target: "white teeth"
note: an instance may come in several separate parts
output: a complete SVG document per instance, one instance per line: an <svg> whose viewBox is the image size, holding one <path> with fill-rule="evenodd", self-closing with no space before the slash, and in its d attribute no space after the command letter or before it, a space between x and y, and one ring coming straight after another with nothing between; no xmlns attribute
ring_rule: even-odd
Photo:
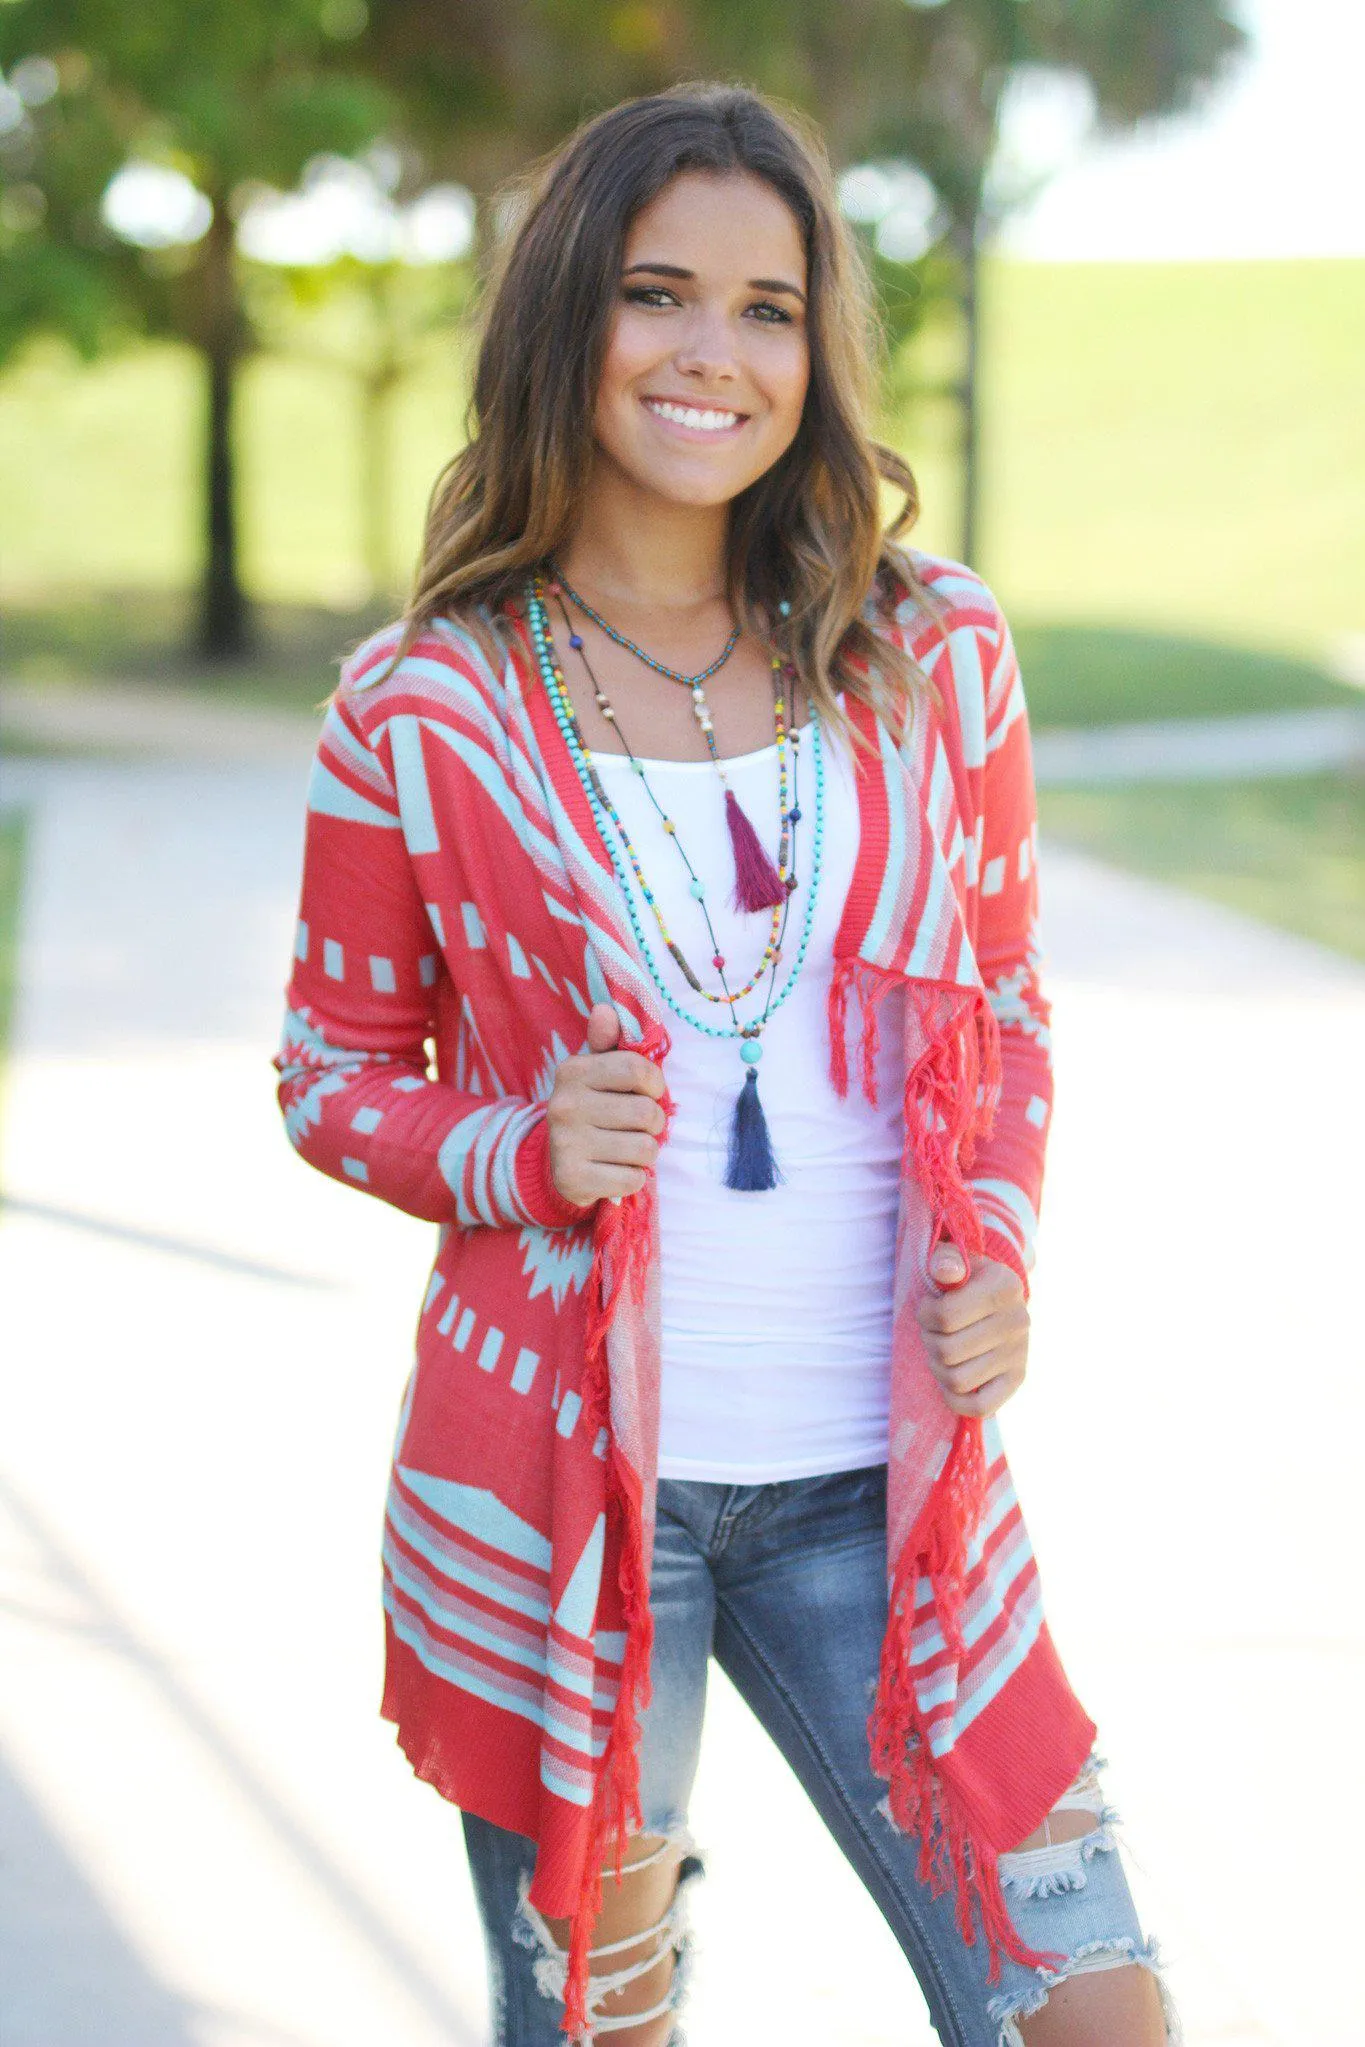
<svg viewBox="0 0 1365 2047"><path fill-rule="evenodd" d="M666 401L646 400L647 407L659 416L690 428L711 431L724 430L735 425L741 416L736 412L686 407Z"/></svg>

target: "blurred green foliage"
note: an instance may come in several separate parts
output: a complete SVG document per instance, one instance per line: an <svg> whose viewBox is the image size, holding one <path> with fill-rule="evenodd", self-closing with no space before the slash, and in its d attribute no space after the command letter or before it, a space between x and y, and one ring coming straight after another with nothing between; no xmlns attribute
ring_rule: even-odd
<svg viewBox="0 0 1365 2047"><path fill-rule="evenodd" d="M1014 632L1034 726L1089 726L1185 718L1211 718L1331 706L1363 708L1360 693L1309 661L1274 652L1173 635L1102 626L1054 623L1019 626Z"/></svg>
<svg viewBox="0 0 1365 2047"><path fill-rule="evenodd" d="M458 325L468 308L473 282L471 266L463 261L414 266L395 260L362 262L345 255L326 266L283 266L258 263L245 266L244 299L263 345L279 362L308 365L335 379L337 373L353 385L357 450L355 503L360 527L360 552L367 591L379 598L405 590L413 565L406 533L401 562L396 542L395 493L400 460L395 411L405 389L429 367L435 346L445 348L453 365L459 360ZM437 455L426 483L433 484L442 460Z"/></svg>
<svg viewBox="0 0 1365 2047"><path fill-rule="evenodd" d="M0 1113L3 1109L4 1070L17 986L19 921L27 825L26 814L16 807L0 811Z"/></svg>
<svg viewBox="0 0 1365 2047"><path fill-rule="evenodd" d="M109 0L10 0L0 8L0 68L10 74L22 60L44 57L55 66L56 88L0 139L0 185L35 190L40 202L30 215L0 216L6 283L0 298L0 363L36 331L60 333L85 351L131 334L171 334L205 346L220 309L211 304L210 240L168 249L142 248L118 237L101 214L101 199L117 171L133 160L183 173L228 221L234 192L254 181L289 187L317 152L361 149L397 111L381 83L358 64L353 47L327 32L328 0L145 0L130 8Z"/></svg>
<svg viewBox="0 0 1365 2047"><path fill-rule="evenodd" d="M1365 322L1365 262L1046 265L994 262L986 270L985 351L993 487L982 565L1017 627L1090 625L1261 648L1319 667L1361 625L1361 534L1365 529L1365 433L1353 336ZM181 592L193 587L197 558L194 423L200 396L195 360L182 349L159 345L76 371L59 355L34 355L0 382L0 472L24 485L0 494L0 600L11 612L56 599L65 609L85 592ZM359 499L363 460L360 388L350 358L364 336L337 304L318 316L317 354L259 353L245 365L237 430L245 576L258 599L349 610L368 596ZM465 390L461 346L442 330L414 346L414 365L388 397L390 559L400 588L410 575L428 490L460 439ZM957 534L954 408L922 397L882 427L915 467L926 511L914 536L932 550L952 553ZM928 388L951 369L954 315L942 307L906 350L905 373ZM1140 683L1154 703L1200 685L1187 664L1178 680ZM1129 700L1121 661L1109 662L1104 681Z"/></svg>
<svg viewBox="0 0 1365 2047"><path fill-rule="evenodd" d="M878 266L891 339L892 403L909 400L901 344L945 295L962 308L961 366L950 384L963 409L963 526L971 553L977 492L977 259L985 227L1021 195L992 174L1002 94L1023 66L1060 65L1090 82L1101 121L1117 125L1181 106L1223 71L1245 42L1228 0L952 0L951 6L908 6L901 0L744 0L633 0L608 7L577 0L282 0L10 0L0 8L0 68L48 65L52 82L0 128L0 253L7 259L0 305L0 363L36 332L57 333L87 353L132 334L177 336L200 352L208 389L203 458L201 648L217 656L241 655L250 634L240 575L233 415L238 366L258 339L235 245L234 216L254 188L288 188L318 153L355 153L384 135L412 188L434 177L459 178L480 199L479 237L490 242L493 188L592 111L686 77L739 77L785 96L820 120L839 166L878 156L919 166L939 200L928 261ZM206 201L206 226L176 246L136 247L112 231L101 203L116 172L135 159L184 175ZM384 365L368 370L371 468L384 464L380 419L403 349L392 342L389 290L377 281L371 294ZM366 549L380 567L377 531Z"/></svg>
<svg viewBox="0 0 1365 2047"><path fill-rule="evenodd" d="M1365 960L1365 775L1343 773L1228 782L1148 784L1098 789L1044 789L1039 796L1043 832L1114 863L1197 894Z"/></svg>

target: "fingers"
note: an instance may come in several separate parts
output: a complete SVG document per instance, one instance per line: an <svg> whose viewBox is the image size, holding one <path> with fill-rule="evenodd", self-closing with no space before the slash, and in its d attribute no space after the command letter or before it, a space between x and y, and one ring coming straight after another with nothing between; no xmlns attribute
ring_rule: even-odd
<svg viewBox="0 0 1365 2047"><path fill-rule="evenodd" d="M949 1410L959 1415L982 1417L996 1412L1024 1381L1027 1365L1029 1315L1022 1282L1009 1266L986 1258L971 1265L957 1246L944 1243L935 1248L928 1268L935 1285L923 1298L917 1311L927 1360Z"/></svg>
<svg viewBox="0 0 1365 2047"><path fill-rule="evenodd" d="M966 1281L969 1275L968 1261L956 1244L946 1241L937 1245L930 1263L930 1276L937 1285L947 1288L954 1288Z"/></svg>
<svg viewBox="0 0 1365 2047"><path fill-rule="evenodd" d="M638 1092L659 1100L664 1091L664 1080L660 1064L640 1054L624 1048L580 1055L563 1062L558 1070L566 1083L605 1092Z"/></svg>
<svg viewBox="0 0 1365 2047"><path fill-rule="evenodd" d="M603 1199L615 1202L640 1192L647 1183L648 1174L642 1170L598 1164L588 1164L581 1169L572 1194L568 1197L584 1205Z"/></svg>
<svg viewBox="0 0 1365 2047"><path fill-rule="evenodd" d="M597 1129L585 1133L586 1163L616 1167L623 1166L652 1171L657 1164L659 1145L655 1138L645 1133L626 1130L607 1130Z"/></svg>
<svg viewBox="0 0 1365 2047"><path fill-rule="evenodd" d="M979 1389L960 1395L942 1389L945 1403L953 1413L965 1417L986 1418L995 1413L1016 1393L1023 1382L1023 1370L995 1376Z"/></svg>
<svg viewBox="0 0 1365 2047"><path fill-rule="evenodd" d="M1014 1307L989 1315L961 1330L945 1334L929 1331L923 1333L926 1352L936 1373L964 1370L998 1351L1005 1351L1020 1343L1026 1343L1029 1325L1027 1311L1021 1303Z"/></svg>
<svg viewBox="0 0 1365 2047"><path fill-rule="evenodd" d="M643 1096L594 1092L585 1088L562 1090L557 1087L547 1107L551 1176L559 1192L568 1200L585 1206L602 1198L617 1199L639 1192L658 1162L659 1138L641 1125L656 1118L661 1129L664 1115L658 1104ZM603 1127L604 1117L618 1118L613 1127Z"/></svg>
<svg viewBox="0 0 1365 2047"><path fill-rule="evenodd" d="M619 1015L614 1006L608 1003L600 1002L593 1004L587 1019L587 1039L589 1052L601 1053L613 1050L619 1041L621 1027Z"/></svg>
<svg viewBox="0 0 1365 2047"><path fill-rule="evenodd" d="M1024 1302L1024 1290L1018 1277L1010 1267L998 1261L983 1258L977 1261L968 1278L942 1292L930 1291L920 1302L917 1314L921 1327L928 1332L949 1334L965 1328L987 1316ZM947 1252L961 1262L963 1254L952 1246L939 1246L930 1267L932 1277L935 1263Z"/></svg>
<svg viewBox="0 0 1365 2047"><path fill-rule="evenodd" d="M552 1181L564 1198L585 1206L602 1199L619 1200L642 1190L656 1163L666 1120L661 1101L666 1089L660 1064L620 1045L621 1024L618 1013L610 1003L596 1003L588 1013L587 1051L559 1062L546 1108Z"/></svg>
<svg viewBox="0 0 1365 2047"><path fill-rule="evenodd" d="M1027 1362L1028 1337L1026 1328L1008 1332L1002 1339L959 1363L946 1363L929 1350L928 1355L931 1371L947 1396L962 1397L978 1392L999 1376L1014 1376L1022 1380Z"/></svg>
<svg viewBox="0 0 1365 2047"><path fill-rule="evenodd" d="M590 1130L577 1132L577 1143L565 1152L564 1179L570 1184L560 1186L569 1198L584 1204L603 1198L616 1199L639 1192L656 1165L659 1148L657 1141L647 1134L623 1130Z"/></svg>
<svg viewBox="0 0 1365 2047"><path fill-rule="evenodd" d="M662 1106L650 1097L636 1093L618 1093L602 1091L593 1094L589 1108L592 1125L601 1130L615 1129L644 1131L656 1137L662 1135L666 1121Z"/></svg>
<svg viewBox="0 0 1365 2047"><path fill-rule="evenodd" d="M576 1133L590 1151L595 1151L590 1141L593 1134L608 1131L634 1131L647 1133L651 1140L663 1134L666 1118L658 1097L663 1085L659 1067L636 1054L612 1052L571 1059L561 1063L546 1110L553 1136ZM634 1068L642 1068L657 1084L657 1090L635 1086ZM607 1086L596 1084L605 1075Z"/></svg>
<svg viewBox="0 0 1365 2047"><path fill-rule="evenodd" d="M627 1050L614 1050L593 1056L586 1062L585 1080L587 1085L604 1092L632 1092L644 1094L658 1100L664 1092L663 1071L658 1063L638 1053Z"/></svg>

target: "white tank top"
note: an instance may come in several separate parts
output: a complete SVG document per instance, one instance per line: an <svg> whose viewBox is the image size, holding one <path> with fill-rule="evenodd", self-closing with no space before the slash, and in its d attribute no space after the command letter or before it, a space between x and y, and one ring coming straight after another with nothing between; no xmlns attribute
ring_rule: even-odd
<svg viewBox="0 0 1365 2047"><path fill-rule="evenodd" d="M810 941L798 981L764 1029L758 1087L783 1182L770 1192L738 1192L723 1185L730 1116L745 1073L736 1039L711 1039L670 1011L666 1078L677 1109L657 1169L661 1241L662 1345L660 1476L752 1484L855 1468L886 1460L894 1245L898 1213L903 1071L900 993L888 998L879 1040L878 1103L869 1107L855 1079L842 1101L829 1082L826 1012L835 937L852 875L859 831L853 766L840 745L825 739L825 839ZM770 931L770 912L738 913L729 906L734 871L719 779L710 763L644 761L646 775L706 888L706 899L732 988L751 976ZM606 791L626 825L670 932L707 988L719 989L706 923L681 859L626 755L594 755ZM798 886L793 895L775 990L782 991L796 957L810 890L816 803L813 741L806 732L799 751ZM771 746L725 762L731 786L771 854L779 844L776 748ZM731 1022L729 1007L697 997L668 953L632 874L629 884L656 969L682 1009L717 1026ZM767 981L736 1006L741 1022L761 1014ZM859 1017L850 1003L850 1072Z"/></svg>

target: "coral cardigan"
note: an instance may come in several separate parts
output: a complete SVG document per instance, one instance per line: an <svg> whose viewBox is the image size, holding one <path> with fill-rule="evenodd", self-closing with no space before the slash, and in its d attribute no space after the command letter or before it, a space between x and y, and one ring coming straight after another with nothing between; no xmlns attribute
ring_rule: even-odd
<svg viewBox="0 0 1365 2047"><path fill-rule="evenodd" d="M398 628L381 631L350 659L321 734L310 784L300 919L278 1072L287 1132L309 1164L441 1226L395 1448L382 1559L388 1659L383 1706L415 1771L449 1800L538 1843L532 1902L574 1920L565 2030L582 2029L586 1955L605 1853L638 1824L637 1713L647 1697L660 1357L657 1205L651 1184L626 1202L579 1209L559 1196L549 1173L545 1108L557 1063L581 1048L590 1004L611 1001L631 1045L668 1065L667 1011L638 952L614 869L537 671L523 610L511 608L501 668L454 622L435 622L390 674ZM1012 642L992 593L965 567L915 552L912 561L941 604L934 618L907 594L891 616L866 614L911 651L936 685L900 733L850 697L851 714L873 749L857 758L860 846L837 937L829 1016L831 1075L843 1090L848 1000L861 1004L861 1084L872 1089L880 995L905 986L905 1149L895 1267L888 1540L890 1614L869 1738L894 1825L919 1835L923 1876L955 1887L963 1936L1033 1961L1008 1919L995 1858L1033 1830L1083 1764L1095 1731L1067 1685L1042 1616L1037 1573L995 1424L953 1418L929 1373L915 1317L933 1244L942 1236L1028 1271L1051 1095L1047 1011L1037 982L1034 800L1025 704Z"/></svg>

